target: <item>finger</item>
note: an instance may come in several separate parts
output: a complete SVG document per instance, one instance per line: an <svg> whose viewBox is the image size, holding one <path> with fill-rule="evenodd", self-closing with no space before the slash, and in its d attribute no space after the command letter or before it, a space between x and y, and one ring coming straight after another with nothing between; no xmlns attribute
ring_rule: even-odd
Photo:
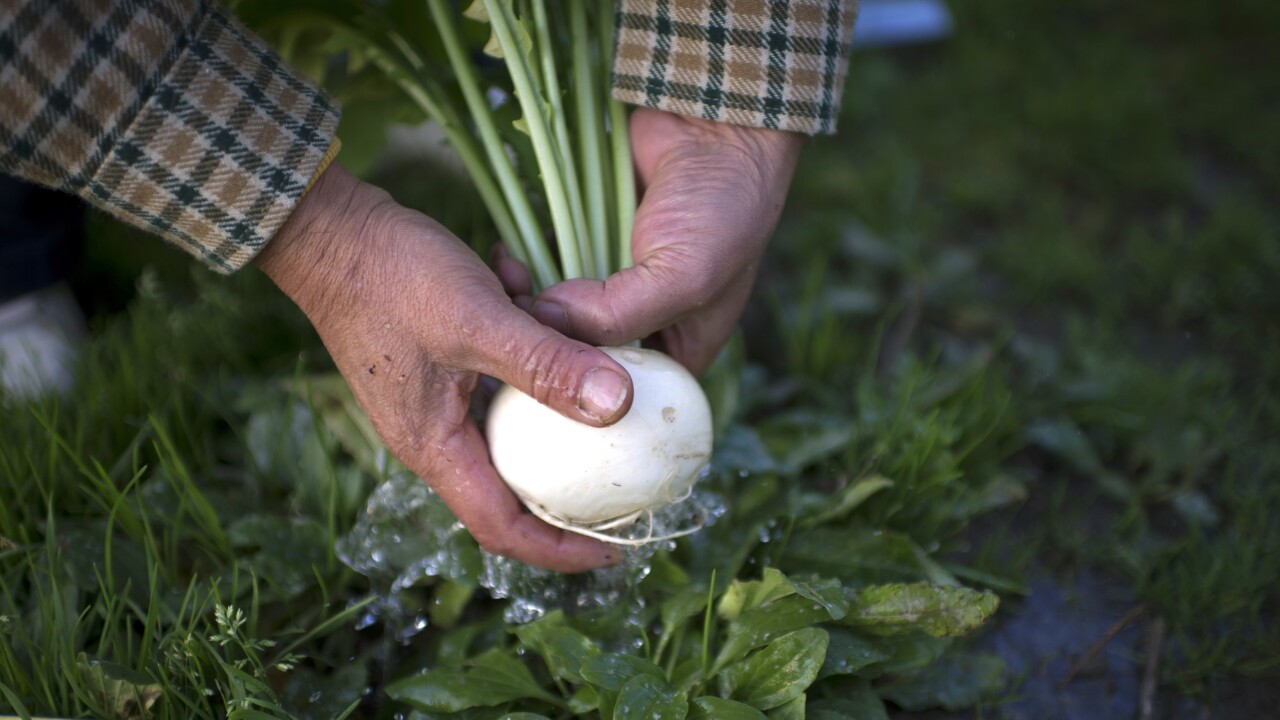
<svg viewBox="0 0 1280 720"><path fill-rule="evenodd" d="M630 377L624 368L605 353L587 344L570 338L537 322L533 317L509 303L489 307L486 317L477 318L466 344L470 359L469 368L498 378L569 418L595 426L608 425L620 419L631 406L633 390Z"/></svg>
<svg viewBox="0 0 1280 720"><path fill-rule="evenodd" d="M473 422L468 420L438 448L431 448L432 456L423 475L486 551L559 572L576 573L616 563L621 556L617 548L599 541L552 527L529 513L500 478L490 463L483 437Z"/></svg>
<svg viewBox="0 0 1280 720"><path fill-rule="evenodd" d="M533 287L531 277L526 267L511 255L504 245L500 243L493 246L490 255L489 266L501 282L507 294L512 297L531 295Z"/></svg>
<svg viewBox="0 0 1280 720"><path fill-rule="evenodd" d="M635 265L612 275L604 281L581 278L558 283L542 292L535 300L532 313L538 321L565 334L596 345L620 345L645 337L674 323L686 315L706 306L714 297L714 280L692 259L678 259L678 252L668 248L661 248Z"/></svg>

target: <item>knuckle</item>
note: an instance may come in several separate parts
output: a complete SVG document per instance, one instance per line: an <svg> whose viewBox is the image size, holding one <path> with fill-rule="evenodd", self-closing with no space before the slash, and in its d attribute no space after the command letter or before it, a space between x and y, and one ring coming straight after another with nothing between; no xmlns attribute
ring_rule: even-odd
<svg viewBox="0 0 1280 720"><path fill-rule="evenodd" d="M624 328L620 313L611 303L607 308L605 317L597 331L597 335L602 345L615 346L623 344L631 340Z"/></svg>
<svg viewBox="0 0 1280 720"><path fill-rule="evenodd" d="M573 397L576 393L576 373L578 357L585 351L585 347L547 334L525 350L519 370L521 380L530 391L531 396L543 405L562 397Z"/></svg>

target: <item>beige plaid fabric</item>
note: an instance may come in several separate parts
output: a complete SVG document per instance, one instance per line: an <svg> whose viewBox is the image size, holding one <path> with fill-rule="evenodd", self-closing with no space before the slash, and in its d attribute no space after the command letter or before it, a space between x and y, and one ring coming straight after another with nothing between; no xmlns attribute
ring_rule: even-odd
<svg viewBox="0 0 1280 720"><path fill-rule="evenodd" d="M613 95L621 101L729 123L814 134L834 132L857 8L856 0L619 0Z"/></svg>
<svg viewBox="0 0 1280 720"><path fill-rule="evenodd" d="M321 91L282 64L275 54L218 6L201 0L0 0L0 171L75 193L99 208L175 242L220 271L229 272L246 264L283 224L308 185L336 151L337 108Z"/></svg>
<svg viewBox="0 0 1280 720"><path fill-rule="evenodd" d="M318 88L289 69L259 40L211 0L0 0L0 171L78 194L103 210L173 241L225 273L245 265L283 224L310 183L335 155L338 108ZM613 93L621 100L732 123L810 133L833 132L856 8L854 0L620 0Z"/></svg>

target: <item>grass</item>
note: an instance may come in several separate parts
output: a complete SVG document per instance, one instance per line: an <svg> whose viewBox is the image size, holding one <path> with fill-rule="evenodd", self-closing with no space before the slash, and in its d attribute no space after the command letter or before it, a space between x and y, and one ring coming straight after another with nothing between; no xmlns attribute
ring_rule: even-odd
<svg viewBox="0 0 1280 720"><path fill-rule="evenodd" d="M1186 693L1227 710L1242 686L1260 692L1280 674L1279 546L1280 308L1271 285L1279 270L1280 146L1270 129L1280 123L1280 80L1260 71L1280 37L1280 12L1259 0L1125 9L1094 0L1054 9L1000 0L954 3L958 34L938 47L855 55L838 137L811 142L736 354L706 380L720 413L721 458L738 517L712 527L712 547L742 547L731 559L688 544L655 570L655 577L729 581L767 565L810 570L852 581L955 580L996 590L1015 608L1029 579L1091 571L1117 579L1169 627L1160 669L1165 697ZM377 687L457 651L456 635L423 633L402 649L390 624L355 630L370 583L338 562L332 545L354 522L370 488L383 477L324 416L323 387L304 382L331 367L303 318L255 272L220 280L99 217L77 291L93 300L95 333L72 397L5 409L0 466L0 707L67 716L159 717L384 716L405 708L363 688ZM468 189L402 167L380 171L397 197L466 234L494 238ZM463 585L426 583L405 596L419 610L447 605L478 646L503 645L501 623ZM683 651L705 666L711 613L701 611L666 649L669 678ZM911 672L901 671L891 694L907 700ZM858 482L893 481L862 498ZM770 503L790 508L790 518L769 516Z"/></svg>
<svg viewBox="0 0 1280 720"><path fill-rule="evenodd" d="M1266 3L1234 2L1210 12L1183 5L1121 13L1089 1L1056 11L990 0L956 5L958 34L940 47L856 58L840 129L855 140L812 145L813 162L799 178L780 248L793 269L820 255L851 291L824 286L828 308L846 299L849 328L867 328L888 315L913 328L917 348L995 342L1007 364L1000 367L1026 445L1001 466L1027 482L1034 501L992 534L976 555L1007 569L1011 554L1026 573L1087 567L1121 577L1174 628L1163 676L1171 689L1215 696L1214 685L1235 674L1275 675L1277 586L1271 553L1277 534L1275 477L1277 308L1268 284L1278 268L1276 195L1280 150L1256 129L1280 119L1276 81L1241 74L1280 37L1280 15ZM835 253L824 251L822 235L838 237Z"/></svg>

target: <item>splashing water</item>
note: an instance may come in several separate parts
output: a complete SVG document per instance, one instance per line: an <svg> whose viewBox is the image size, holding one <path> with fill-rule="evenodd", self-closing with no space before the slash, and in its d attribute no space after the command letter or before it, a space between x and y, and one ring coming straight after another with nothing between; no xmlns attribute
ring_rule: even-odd
<svg viewBox="0 0 1280 720"><path fill-rule="evenodd" d="M428 577L442 577L467 583L468 552L470 539L465 529L439 497L421 479L409 474L398 474L376 489L370 496L364 513L352 529L338 541L336 549L339 558L348 566L371 579L376 587L384 587L388 593L399 592Z"/></svg>
<svg viewBox="0 0 1280 720"><path fill-rule="evenodd" d="M571 576L529 566L517 561L476 550L468 533L440 498L419 478L403 473L390 479L371 494L365 512L348 534L337 542L337 556L348 566L369 578L380 600L369 606L370 616L361 621L370 625L377 615L385 615L390 623L401 628L396 637L403 643L427 625L418 618L408 624L403 605L395 597L419 581L436 576L468 584L480 583L493 597L510 601L503 618L510 623L525 623L558 609L573 613L616 607L626 608L625 628L637 628L644 605L636 586L649 574L651 557L660 549L674 547L673 540L623 548L623 561L616 566ZM715 493L699 488L686 501L653 512L653 533L657 535L694 524L709 525L725 513L725 501ZM647 521L632 531L639 535L648 532Z"/></svg>

